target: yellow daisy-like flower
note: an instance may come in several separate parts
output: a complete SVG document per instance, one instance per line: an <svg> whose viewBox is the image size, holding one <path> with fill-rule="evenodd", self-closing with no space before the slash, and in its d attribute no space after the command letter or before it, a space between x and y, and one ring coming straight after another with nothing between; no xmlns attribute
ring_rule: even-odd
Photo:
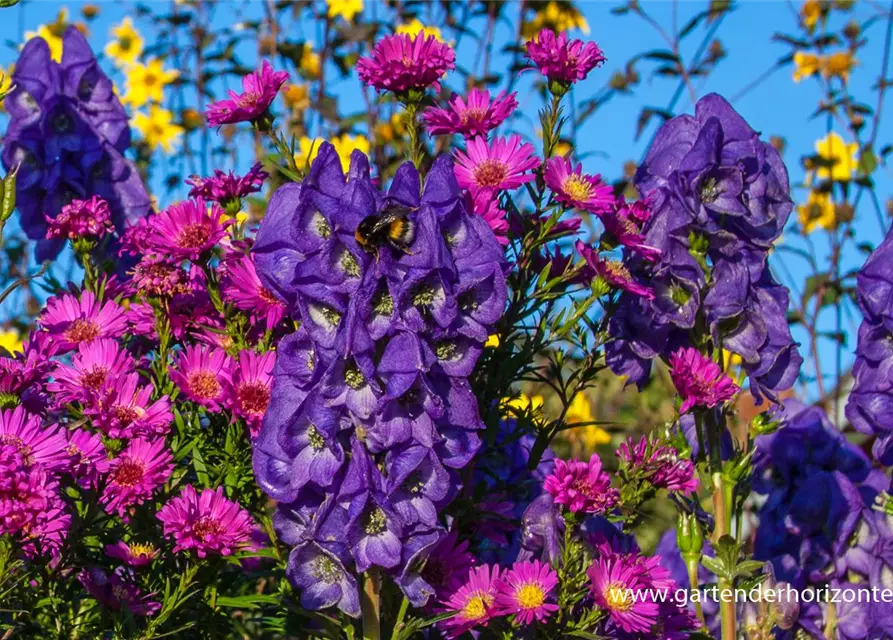
<svg viewBox="0 0 893 640"><path fill-rule="evenodd" d="M173 112L153 104L151 104L148 115L141 112L136 113L132 120L132 124L140 133L145 141L153 150L160 147L168 154L178 142L184 131L183 127L173 122Z"/></svg>
<svg viewBox="0 0 893 640"><path fill-rule="evenodd" d="M23 352L23 340L21 335L14 329L7 329L5 330L0 330L0 348L5 349L8 353Z"/></svg>
<svg viewBox="0 0 893 640"><path fill-rule="evenodd" d="M398 27L395 33L408 35L413 38L422 32L427 37L433 36L438 41L443 42L441 31L436 26L425 26L421 21L414 17L411 21Z"/></svg>
<svg viewBox="0 0 893 640"><path fill-rule="evenodd" d="M289 108L300 111L306 109L310 106L310 99L308 86L305 84L288 84L284 89L282 93L284 101Z"/></svg>
<svg viewBox="0 0 893 640"><path fill-rule="evenodd" d="M544 422L543 410L544 402L543 396L537 395L530 397L523 393L517 397L512 399L506 398L502 400L501 406L504 417L509 418L515 417L519 414L523 414L528 412L532 415L535 422L540 423Z"/></svg>
<svg viewBox="0 0 893 640"><path fill-rule="evenodd" d="M590 401L584 393L578 393L573 399L566 414L566 420L568 424L576 423L591 422L595 420ZM589 425L569 430L568 434L575 432L587 450L592 450L601 445L611 443L611 435L596 425Z"/></svg>
<svg viewBox="0 0 893 640"><path fill-rule="evenodd" d="M327 0L328 9L327 14L330 18L342 17L348 22L352 21L357 14L363 12L363 0Z"/></svg>
<svg viewBox="0 0 893 640"><path fill-rule="evenodd" d="M14 64L11 64L7 70L0 69L0 110L3 110L3 103L5 98L5 94L10 91L12 84L12 75L14 71Z"/></svg>
<svg viewBox="0 0 893 640"><path fill-rule="evenodd" d="M388 121L379 122L375 128L375 135L378 140L385 143L389 143L402 138L406 132L405 121L401 114L394 113Z"/></svg>
<svg viewBox="0 0 893 640"><path fill-rule="evenodd" d="M498 334L491 334L488 338L483 347L497 348L500 344L500 339Z"/></svg>
<svg viewBox="0 0 893 640"><path fill-rule="evenodd" d="M851 51L841 51L825 57L822 62L822 73L826 78L837 77L841 79L844 83L848 82L850 72L857 63L857 62Z"/></svg>
<svg viewBox="0 0 893 640"><path fill-rule="evenodd" d="M65 20L68 16L68 12L65 8L61 10L55 23L49 24L43 24L37 27L37 31L25 31L25 42L34 38L43 38L50 47L50 57L56 62L62 62L62 35L68 25L67 22L59 22L59 20Z"/></svg>
<svg viewBox="0 0 893 640"><path fill-rule="evenodd" d="M822 11L820 0L806 0L803 4L800 12L804 25L811 31L814 29L820 18Z"/></svg>
<svg viewBox="0 0 893 640"><path fill-rule="evenodd" d="M121 68L135 63L143 51L144 43L142 36L135 28L130 17L125 17L123 21L111 29L114 39L109 42L104 49L105 53Z"/></svg>
<svg viewBox="0 0 893 640"><path fill-rule="evenodd" d="M339 157L342 167L345 172L349 169L351 153L355 150L368 154L370 150L370 143L364 135L355 136L344 134L333 137L330 141ZM316 138L312 139L305 136L299 140L299 149L295 154L295 160L298 168L307 168L316 157L323 140Z"/></svg>
<svg viewBox="0 0 893 640"><path fill-rule="evenodd" d="M126 83L126 91L123 100L135 108L139 108L151 102L162 103L164 88L179 77L179 72L175 70L164 70L162 60L154 58L147 61L145 65L137 63L129 68Z"/></svg>
<svg viewBox="0 0 893 640"><path fill-rule="evenodd" d="M540 4L533 19L523 24L522 35L526 38L531 38L544 28L548 28L558 32L563 32L578 29L587 35L590 31L588 23L580 11L571 2L559 2L552 0L545 4Z"/></svg>
<svg viewBox="0 0 893 640"><path fill-rule="evenodd" d="M828 162L831 166L818 167L816 173L820 179L839 181L849 181L855 173L858 167L858 142L848 143L836 132L831 132L824 138L815 142L815 150L820 157Z"/></svg>
<svg viewBox="0 0 893 640"><path fill-rule="evenodd" d="M818 72L822 63L822 59L817 55L801 51L796 51L793 57L794 67L793 80L799 83L802 79L810 77Z"/></svg>
<svg viewBox="0 0 893 640"><path fill-rule="evenodd" d="M835 228L837 224L836 209L829 193L811 190L807 202L797 207L799 221L804 234L808 235L818 227L830 230Z"/></svg>
<svg viewBox="0 0 893 640"><path fill-rule="evenodd" d="M305 41L301 58L300 67L301 71L307 76L311 78L315 78L319 76L320 72L320 57L317 53L313 51L313 47L311 43Z"/></svg>

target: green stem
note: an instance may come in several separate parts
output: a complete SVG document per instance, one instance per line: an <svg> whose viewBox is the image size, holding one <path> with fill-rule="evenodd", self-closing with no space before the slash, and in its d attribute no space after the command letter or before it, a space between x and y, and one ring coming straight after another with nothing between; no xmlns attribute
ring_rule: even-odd
<svg viewBox="0 0 893 640"><path fill-rule="evenodd" d="M733 598L723 598L721 595L720 600L721 626L721 636L722 640L737 640L736 604ZM724 593L728 594L733 593L733 586L732 582L726 579L719 579L720 594Z"/></svg>
<svg viewBox="0 0 893 640"><path fill-rule="evenodd" d="M421 167L425 152L417 115L419 104L412 102L406 104L405 111L405 123L409 139L409 158L417 169L421 171Z"/></svg>
<svg viewBox="0 0 893 640"><path fill-rule="evenodd" d="M381 640L380 600L381 584L381 579L379 573L373 568L366 572L363 594L361 599L363 640Z"/></svg>
<svg viewBox="0 0 893 640"><path fill-rule="evenodd" d="M405 596L402 600L392 634L392 640L399 640L403 626L403 622L409 607L409 600Z"/></svg>
<svg viewBox="0 0 893 640"><path fill-rule="evenodd" d="M698 590L700 584L698 574L701 553L691 552L689 553L684 553L683 556L685 562L690 584L690 591L693 593ZM700 599L695 599L695 606L696 614L701 624L706 626L706 624Z"/></svg>

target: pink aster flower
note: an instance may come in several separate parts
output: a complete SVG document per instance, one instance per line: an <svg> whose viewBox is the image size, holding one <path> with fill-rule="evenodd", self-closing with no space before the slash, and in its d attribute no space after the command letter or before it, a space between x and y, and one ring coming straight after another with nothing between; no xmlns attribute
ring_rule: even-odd
<svg viewBox="0 0 893 640"><path fill-rule="evenodd" d="M120 566L113 574L106 574L101 568L93 568L89 570L82 570L79 576L80 581L88 592L99 602L108 609L117 610L126 609L135 615L144 616L152 616L161 609L161 604L154 600L154 593L145 593L137 584L133 572Z"/></svg>
<svg viewBox="0 0 893 640"><path fill-rule="evenodd" d="M680 408L680 415L684 414L696 406L711 408L731 400L740 389L720 368L718 364L702 354L696 348L688 347L679 349L670 356L669 362L671 378L683 402Z"/></svg>
<svg viewBox="0 0 893 640"><path fill-rule="evenodd" d="M107 458L107 452L100 436L83 429L76 429L68 432L68 443L66 451L71 458L71 473L82 487L96 487L100 476L109 470L109 462Z"/></svg>
<svg viewBox="0 0 893 640"><path fill-rule="evenodd" d="M97 196L93 196L90 200L73 199L70 204L64 206L55 218L46 217L48 228L46 238L51 239L65 239L74 240L82 238L100 239L115 229L111 219L111 212L107 201Z"/></svg>
<svg viewBox="0 0 893 640"><path fill-rule="evenodd" d="M264 116L284 83L288 80L289 74L283 71L274 71L270 63L264 59L261 69L242 77L242 94L229 90L229 98L209 104L205 113L207 121L210 126L217 126L258 120Z"/></svg>
<svg viewBox="0 0 893 640"><path fill-rule="evenodd" d="M486 139L479 137L468 140L466 152L456 151L455 175L460 186L471 190L474 195L481 191L486 191L492 196L496 191L514 189L534 179L534 175L527 172L537 167L540 161L534 154L534 148L530 143L522 143L520 136L513 135L508 138L495 138L488 144Z"/></svg>
<svg viewBox="0 0 893 640"><path fill-rule="evenodd" d="M483 565L470 571L464 584L452 594L444 604L443 612L453 612L457 614L439 623L448 638L456 638L477 626L485 626L488 621L495 616L493 611L496 597L496 585L499 580L500 572L498 565L491 566Z"/></svg>
<svg viewBox="0 0 893 640"><path fill-rule="evenodd" d="M123 309L112 300L100 303L91 291L83 291L79 298L71 294L64 294L50 298L38 322L58 342L61 353L75 349L79 344L91 342L99 338L116 338L124 333L126 326Z"/></svg>
<svg viewBox="0 0 893 640"><path fill-rule="evenodd" d="M641 477L658 489L665 489L672 492L689 492L696 491L699 483L694 464L691 460L680 458L677 451L668 445L650 443L647 437L643 437L633 445L631 440L624 441L617 450L617 455L631 474Z"/></svg>
<svg viewBox="0 0 893 640"><path fill-rule="evenodd" d="M547 160L544 176L545 183L553 193L556 200L569 208L574 208L592 212L600 212L612 206L615 200L612 187L603 182L600 175L590 175L582 173L582 164L573 165L568 158L557 156Z"/></svg>
<svg viewBox="0 0 893 640"><path fill-rule="evenodd" d="M152 218L150 225L151 232L147 240L150 246L159 253L173 260L196 260L203 254L211 250L226 234L226 229L232 221L223 221L224 211L217 203L207 203L202 196L172 205Z"/></svg>
<svg viewBox="0 0 893 640"><path fill-rule="evenodd" d="M580 255L584 258L587 266L587 275L591 278L600 277L609 285L623 290L650 300L655 298L653 289L645 285L640 284L634 280L633 276L622 262L610 259L602 260L596 250L581 241L576 241L575 247Z"/></svg>
<svg viewBox="0 0 893 640"><path fill-rule="evenodd" d="M26 536L33 532L57 499L56 493L58 485L47 472L38 465L29 463L19 447L12 444L5 444L0 439L0 534L22 534Z"/></svg>
<svg viewBox="0 0 893 640"><path fill-rule="evenodd" d="M120 560L127 565L135 567L140 567L149 565L159 555L159 550L151 544L134 543L128 544L123 541L119 541L112 545L106 545L105 550L106 555L112 558Z"/></svg>
<svg viewBox="0 0 893 640"><path fill-rule="evenodd" d="M356 67L360 78L363 82L379 91L391 91L397 94L402 94L412 90L423 91L430 85L439 90L439 80L450 70L455 69L455 51L447 44L439 41L434 37L420 33L413 37L406 34L396 34L384 37L376 43L370 57L361 57L357 62Z"/></svg>
<svg viewBox="0 0 893 640"><path fill-rule="evenodd" d="M501 92L491 101L489 92L474 88L468 94L467 101L460 96L455 96L449 103L449 109L433 107L427 109L421 114L431 135L444 135L461 134L467 138L486 135L505 121L514 111L518 105L515 92L508 94Z"/></svg>
<svg viewBox="0 0 893 640"><path fill-rule="evenodd" d="M244 255L237 259L227 264L226 275L223 281L222 291L224 299L234 304L237 308L247 312L255 323L263 322L267 329L271 329L277 326L285 316L285 305L273 293L263 286L257 274L253 258L249 255Z"/></svg>
<svg viewBox="0 0 893 640"><path fill-rule="evenodd" d="M554 502L566 506L569 511L587 513L604 513L614 507L619 499L619 494L616 489L610 488L610 477L603 471L600 459L597 454L593 454L588 463L578 460L568 460L556 459L553 471L544 481L544 489L554 497Z"/></svg>
<svg viewBox="0 0 893 640"><path fill-rule="evenodd" d="M219 412L225 397L225 383L231 378L232 360L223 350L196 345L189 345L179 354L175 366L170 373L172 381L176 384L188 399L214 412Z"/></svg>
<svg viewBox="0 0 893 640"><path fill-rule="evenodd" d="M254 437L256 435L270 400L272 381L272 372L276 357L274 352L268 352L264 354L258 354L252 351L245 350L240 353L238 365L234 367L231 380L223 382L227 388L227 404L235 415L245 418Z"/></svg>
<svg viewBox="0 0 893 640"><path fill-rule="evenodd" d="M244 176L238 176L232 171L225 173L218 169L214 169L214 176L205 178L195 175L191 176L185 183L193 186L187 195L191 198L204 198L205 200L217 202L226 207L232 203L237 203L247 196L260 190L265 179L270 175L263 170L260 162L254 164Z"/></svg>
<svg viewBox="0 0 893 640"><path fill-rule="evenodd" d="M130 291L148 296L167 298L188 292L190 285L187 273L182 269L180 265L163 256L155 254L143 256L130 272L132 277ZM154 311L152 324L154 328Z"/></svg>
<svg viewBox="0 0 893 640"><path fill-rule="evenodd" d="M548 601L553 595L553 591L558 582L558 576L548 564L535 560L531 562L516 562L511 569L503 573L497 584L494 611L497 615L514 615L516 621L522 625L529 625L535 620L542 622L558 609L558 605Z"/></svg>
<svg viewBox="0 0 893 640"><path fill-rule="evenodd" d="M452 531L434 546L426 560L421 571L422 578L434 589L437 600L443 600L458 589L464 582L475 563L475 557L468 551L469 541L458 542L456 531Z"/></svg>
<svg viewBox="0 0 893 640"><path fill-rule="evenodd" d="M506 218L506 214L499 206L494 193L487 191L479 191L475 193L467 192L467 205L472 212L484 219L495 235L497 242L504 246L508 244L508 234L510 226Z"/></svg>
<svg viewBox="0 0 893 640"><path fill-rule="evenodd" d="M54 488L53 495L46 509L41 512L32 526L25 530L24 544L22 550L26 557L33 558L38 556L49 557L55 559L59 557L62 547L71 525L71 515L66 511L64 503L59 498Z"/></svg>
<svg viewBox="0 0 893 640"><path fill-rule="evenodd" d="M608 237L602 239L603 244L609 239L611 244L618 244L626 247L648 261L654 262L658 260L661 254L660 250L645 244L645 237L642 233L642 226L650 217L650 212L646 205L638 201L628 204L621 198L613 206L598 212Z"/></svg>
<svg viewBox="0 0 893 640"><path fill-rule="evenodd" d="M653 587L647 572L647 568L638 561L636 556L628 554L606 554L596 559L587 571L590 581L590 587L596 604L607 612L609 619L622 630L628 633L647 633L658 620L659 607L656 603L644 598L645 590Z"/></svg>
<svg viewBox="0 0 893 640"><path fill-rule="evenodd" d="M53 371L53 381L47 385L47 390L56 394L55 403L59 406L76 401L84 403L96 399L103 390L107 382L119 376L124 376L136 367L132 356L115 340L108 338L102 338L78 346L77 352L73 357L70 365L59 361Z"/></svg>
<svg viewBox="0 0 893 640"><path fill-rule="evenodd" d="M203 558L209 554L230 555L236 551L257 549L253 539L257 528L249 513L238 504L225 498L222 487L215 489L205 489L199 494L192 485L186 485L179 496L171 499L158 512L157 517L163 524L163 531L166 536L173 537L176 543L174 552L194 549L199 557Z"/></svg>
<svg viewBox="0 0 893 640"><path fill-rule="evenodd" d="M67 451L68 441L64 431L55 424L43 427L40 417L28 414L21 405L15 408L0 411L0 445L10 445L16 449L22 457L23 463L29 466L36 465L49 472L58 472L68 469L71 461Z"/></svg>
<svg viewBox="0 0 893 640"><path fill-rule="evenodd" d="M170 406L168 396L164 395L153 402L151 398L153 390L151 385L139 386L140 376L137 372L126 375L117 376L110 382L100 402L88 408L85 413L91 416L96 427L112 438L131 438L137 436L150 437L167 434L174 419Z"/></svg>
<svg viewBox="0 0 893 640"><path fill-rule="evenodd" d="M584 42L580 40L568 40L566 33L557 34L549 29L543 29L531 40L526 43L527 55L542 74L552 81L567 85L585 79L589 72L606 61L601 49L593 42Z"/></svg>
<svg viewBox="0 0 893 640"><path fill-rule="evenodd" d="M138 438L131 441L127 448L117 457L111 461L105 490L101 499L107 511L124 517L129 507L141 504L151 497L155 489L164 483L170 475L173 468L173 457L166 448L164 439L160 438L153 441Z"/></svg>
<svg viewBox="0 0 893 640"><path fill-rule="evenodd" d="M150 250L149 237L151 234L150 222L155 214L150 215L139 219L135 222L131 223L124 231L121 238L121 248L119 251L119 255L141 256Z"/></svg>

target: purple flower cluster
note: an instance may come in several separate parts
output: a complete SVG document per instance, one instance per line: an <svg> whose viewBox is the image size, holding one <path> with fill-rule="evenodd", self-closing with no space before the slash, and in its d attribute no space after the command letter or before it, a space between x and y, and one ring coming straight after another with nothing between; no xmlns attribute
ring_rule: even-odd
<svg viewBox="0 0 893 640"><path fill-rule="evenodd" d="M256 478L263 489L280 504L276 520L281 539L294 547L287 570L308 609L337 606L352 616L360 613L355 575L374 566L391 572L414 604L423 605L435 589L418 574L419 564L445 533L439 512L460 489L458 470L465 466L480 446L478 406L467 379L495 322L503 312L506 301L502 251L484 220L468 213L448 157L436 159L422 187L418 171L408 163L399 168L387 193L380 193L370 179L368 157L355 151L346 177L333 146L324 143L303 183L282 185L272 197L253 252L261 282L282 299L301 328L278 345L271 402L253 453Z"/></svg>
<svg viewBox="0 0 893 640"><path fill-rule="evenodd" d="M63 37L63 51L60 64L54 61L44 38L33 38L25 44L11 77L15 88L3 102L10 118L1 159L6 169L21 165L16 184L16 205L21 214L21 226L28 237L37 241L37 260L53 258L65 243L64 237L47 238L47 216L53 218L72 201L97 196L107 201L115 227L122 230L126 222L137 220L149 211L150 199L134 166L124 155L131 143L127 114L114 92L111 81L100 68L84 36L74 27L69 27Z"/></svg>
<svg viewBox="0 0 893 640"><path fill-rule="evenodd" d="M893 464L893 378L890 373L893 362L893 271L893 234L888 233L886 237L870 256L857 276L857 302L864 317L859 329L856 357L852 370L854 382L846 407L846 417L857 431L877 437L873 446L873 455L883 465Z"/></svg>
<svg viewBox="0 0 893 640"><path fill-rule="evenodd" d="M712 93L697 102L695 116L679 116L667 122L659 131L635 177L635 185L654 213L642 229L646 245L660 250L660 259L655 263L631 254L627 262L630 273L648 279L654 297L628 292L621 297L618 309L609 325L614 341L607 346L606 357L613 371L641 385L647 380L653 357L664 357L689 342L689 332L702 317L716 344L740 356L756 399L790 388L798 374L802 361L787 324L788 291L773 280L767 265L768 252L781 233L792 209L787 172L776 150L759 139L759 135L720 97Z"/></svg>
<svg viewBox="0 0 893 640"><path fill-rule="evenodd" d="M893 531L886 515L871 508L875 497L890 484L882 471L873 468L865 453L832 426L821 407L808 407L790 399L776 417L787 423L777 433L759 438L754 459L754 490L767 496L758 513L759 523L754 544L754 558L771 561L776 576L799 590L828 586L832 588L890 588L889 576L893 570ZM870 637L886 637L893 632L893 622L889 614L890 604L881 601L867 602L863 599L860 603L837 604L837 636L849 640ZM824 605L802 605L796 624L789 632L791 638L800 630L819 637L827 613Z"/></svg>

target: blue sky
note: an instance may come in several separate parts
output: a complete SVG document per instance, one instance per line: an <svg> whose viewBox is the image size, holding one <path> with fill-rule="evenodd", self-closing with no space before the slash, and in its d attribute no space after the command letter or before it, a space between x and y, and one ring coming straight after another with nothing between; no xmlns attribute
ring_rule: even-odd
<svg viewBox="0 0 893 640"><path fill-rule="evenodd" d="M799 158L813 152L813 143L827 132L824 118L809 119L822 94L817 82L793 83L790 66L772 73L759 86L742 95L742 90L791 52L788 45L772 40L774 32L797 33L797 3L745 0L718 28L714 37L720 39L728 54L709 78L694 83L699 95L715 91L732 100L734 107L760 132L784 137L787 142L786 160L794 187L804 180ZM634 140L637 117L643 105L665 108L678 82L651 76L648 65L638 66L642 81L631 95L616 97L605 105L579 130L577 143L587 169L613 179L619 176L624 162L641 158L656 125L650 124L638 141ZM591 29L589 36L600 44L609 61L575 91L579 101L599 91L614 71L622 68L633 55L649 50L667 48L661 37L638 17L610 13L620 2L579 2ZM81 3L40 1L0 10L0 40L11 44L0 53L0 61L5 67L17 57L12 45L21 41L23 32L53 20L62 6L67 6L73 19L79 18ZM871 89L879 75L886 24L881 18L866 31L868 43L858 56L860 63L853 72L851 85L861 100L874 106L877 94ZM136 2L100 2L101 15L91 23L91 42L98 53L107 41L109 28L126 15L135 15ZM216 3L213 12L214 25L231 25L242 19L261 16L263 2L222 2ZM540 98L530 90L532 73L517 80L521 108L529 118L517 124L517 132L532 138ZM854 227L858 239L875 245L882 239L875 214L867 197L859 209ZM330 92L338 96L343 112L359 102L359 81L354 76L328 84ZM673 2L642 2L643 7L659 23L669 30L675 9ZM319 25L306 21L282 26L290 38L320 41ZM875 174L878 195L882 203L891 195L891 175L888 167L880 167ZM516 4L505 9L513 18L496 25L495 38L498 43L515 34ZM706 2L684 1L676 7L679 26L706 7ZM859 1L851 15L860 23L884 10L879 4ZM478 46L466 37L458 48L459 65L474 65ZM684 40L683 55L689 58L701 40L705 29L701 27ZM801 283L805 274L803 261L787 256L784 265ZM891 141L891 118L884 119L878 137L878 149ZM865 257L853 249L845 256L844 271L857 267ZM848 330L854 348L857 317L844 312L844 330ZM813 237L820 259L827 259L827 242L819 233ZM388 8L366 1L366 15L386 16ZM676 113L691 112L693 104L685 92L675 107ZM804 242L791 231L782 240L790 247L805 248ZM166 13L172 7L170 2L145 2L153 10ZM834 361L834 348L826 343L821 352L825 364ZM506 58L495 52L492 68L506 69ZM255 60L252 47L246 45L242 58L247 64ZM826 313L822 329L833 330L833 313ZM479 20L468 25L472 32L482 33L484 22ZM803 201L805 190L794 188L795 200ZM147 23L136 21L143 33L152 33ZM776 255L776 271L782 272ZM839 17L832 27L843 24ZM431 18L423 11L423 22Z"/></svg>

